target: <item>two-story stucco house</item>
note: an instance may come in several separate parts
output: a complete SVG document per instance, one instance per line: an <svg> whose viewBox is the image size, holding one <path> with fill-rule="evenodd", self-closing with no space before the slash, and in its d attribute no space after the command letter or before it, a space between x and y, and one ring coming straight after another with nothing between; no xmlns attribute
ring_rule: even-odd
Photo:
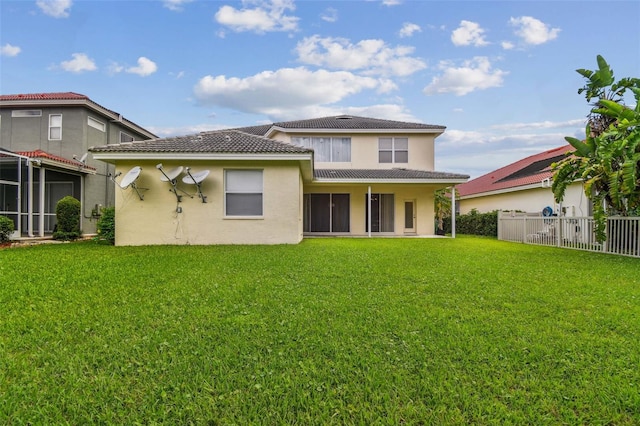
<svg viewBox="0 0 640 426"><path fill-rule="evenodd" d="M305 235L380 236L434 235L434 192L439 189L466 182L468 175L434 171L434 139L446 129L440 126L343 115L202 133L195 135L100 146L90 149L94 159L113 163L116 168L116 245L166 244L264 244L299 243Z"/></svg>
<svg viewBox="0 0 640 426"><path fill-rule="evenodd" d="M94 233L101 206L114 205L113 183L107 178L114 166L93 160L87 153L90 146L103 145L154 138L154 134L126 119L121 115L94 102L85 95L69 92L8 95L0 95L0 215L13 218L17 236L43 236L52 232L56 224L55 209L58 200L69 195L81 201L81 226L84 233Z"/></svg>

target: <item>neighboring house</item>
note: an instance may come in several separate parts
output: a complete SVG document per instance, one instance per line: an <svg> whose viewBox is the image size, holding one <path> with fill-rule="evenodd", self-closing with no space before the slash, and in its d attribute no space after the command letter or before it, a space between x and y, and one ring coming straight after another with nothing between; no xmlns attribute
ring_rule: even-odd
<svg viewBox="0 0 640 426"><path fill-rule="evenodd" d="M105 163L96 161L88 156L88 147L155 138L155 135L118 114L94 102L84 95L70 92L32 94L0 95L0 214L13 218L17 237L42 236L52 233L56 225L55 208L58 201L65 196L73 196L81 202L81 226L84 233L94 233L101 206L114 205L113 185L107 176L114 168Z"/></svg>
<svg viewBox="0 0 640 426"><path fill-rule="evenodd" d="M115 164L117 173L116 216L116 245L166 244L264 244L299 243L305 235L381 236L434 235L434 191L467 181L467 175L434 171L434 139L446 130L441 126L350 116L345 115L201 133L194 135L96 147L90 150L95 159Z"/></svg>
<svg viewBox="0 0 640 426"><path fill-rule="evenodd" d="M494 210L532 212L542 213L543 209L550 207L554 214L563 214L567 216L588 216L591 212L590 203L584 194L582 182L576 182L567 189L562 205L555 203L554 196L551 190L552 176L551 164L565 157L566 153L575 150L571 145L567 145L530 156L484 175L461 185L457 186L458 196L457 205L461 214L465 214L474 209L481 213L489 212Z"/></svg>

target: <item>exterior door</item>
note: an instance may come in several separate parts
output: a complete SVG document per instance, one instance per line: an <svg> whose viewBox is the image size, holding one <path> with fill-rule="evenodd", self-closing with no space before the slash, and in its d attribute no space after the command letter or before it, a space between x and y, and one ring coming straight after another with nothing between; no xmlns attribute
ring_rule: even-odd
<svg viewBox="0 0 640 426"><path fill-rule="evenodd" d="M416 233L416 217L415 204L415 200L404 200L404 233Z"/></svg>

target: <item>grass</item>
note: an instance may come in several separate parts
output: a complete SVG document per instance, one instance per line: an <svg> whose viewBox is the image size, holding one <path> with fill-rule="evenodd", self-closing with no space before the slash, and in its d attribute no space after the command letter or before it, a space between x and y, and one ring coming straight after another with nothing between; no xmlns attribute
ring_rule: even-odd
<svg viewBox="0 0 640 426"><path fill-rule="evenodd" d="M84 243L19 248L0 251L0 424L16 424L326 424L597 424L640 425L640 259L501 242L485 238L448 239L312 239L295 246L152 247L121 248Z"/></svg>

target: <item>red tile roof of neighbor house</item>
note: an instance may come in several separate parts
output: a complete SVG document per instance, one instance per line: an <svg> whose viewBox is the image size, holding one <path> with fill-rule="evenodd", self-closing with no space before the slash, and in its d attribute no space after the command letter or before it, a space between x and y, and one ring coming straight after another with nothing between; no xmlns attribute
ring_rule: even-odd
<svg viewBox="0 0 640 426"><path fill-rule="evenodd" d="M560 160L565 157L568 152L574 151L574 148L569 144L530 156L498 169L463 184L456 187L461 197L474 195L524 186L534 184L540 184L542 180L552 177L551 164Z"/></svg>
<svg viewBox="0 0 640 426"><path fill-rule="evenodd" d="M0 95L0 101L25 100L61 100L82 99L89 100L89 98L85 95L80 94L72 92L56 92L54 93L44 93L22 94Z"/></svg>
<svg viewBox="0 0 640 426"><path fill-rule="evenodd" d="M92 167L88 166L81 162L74 159L69 159L51 154L42 150L36 150L32 151L19 151L15 153L20 155L34 159L46 160L50 160L56 163L59 163L67 165L75 166L82 169L95 171L96 169Z"/></svg>

